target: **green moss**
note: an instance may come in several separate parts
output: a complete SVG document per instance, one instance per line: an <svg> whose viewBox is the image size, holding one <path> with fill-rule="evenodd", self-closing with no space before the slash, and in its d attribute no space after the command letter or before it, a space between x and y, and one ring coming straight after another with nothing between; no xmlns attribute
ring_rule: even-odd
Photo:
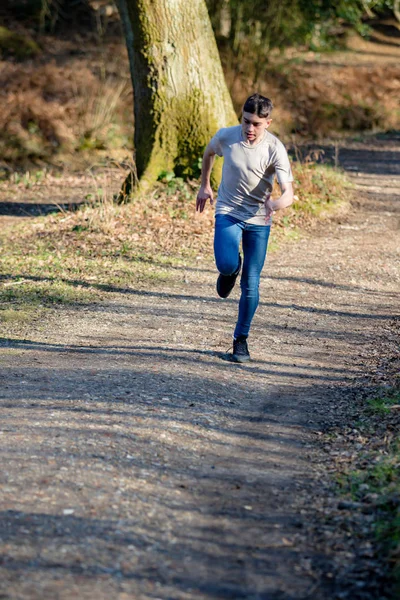
<svg viewBox="0 0 400 600"><path fill-rule="evenodd" d="M40 49L37 43L28 37L11 31L4 27L0 26L0 58L6 58L11 56L19 60L24 60L40 54Z"/></svg>
<svg viewBox="0 0 400 600"><path fill-rule="evenodd" d="M178 96L167 103L160 95L156 100L154 113L158 114L158 121L154 138L150 146L147 138L144 143L150 150L146 160L144 156L146 152L146 147L137 147L136 151L142 162L137 164L140 181L140 188L144 190L152 186L162 172L173 172L176 177L195 178L199 176L201 171L201 160L206 146L212 137L220 127L218 120L221 111L212 114L203 91L194 89L190 94ZM212 174L212 184L216 188L220 182L222 171L222 161L217 159ZM233 113L232 119L228 119L228 125L237 119Z"/></svg>

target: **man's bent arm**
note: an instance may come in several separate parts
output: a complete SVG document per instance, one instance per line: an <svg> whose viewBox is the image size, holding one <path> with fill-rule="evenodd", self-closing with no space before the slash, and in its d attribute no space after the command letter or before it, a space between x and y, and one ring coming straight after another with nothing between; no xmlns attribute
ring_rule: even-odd
<svg viewBox="0 0 400 600"><path fill-rule="evenodd" d="M197 196L196 203L196 208L200 213L204 210L207 200L209 199L211 204L213 204L213 193L210 182L210 178L213 165L215 157L215 153L208 144L204 153L202 161L201 186Z"/></svg>
<svg viewBox="0 0 400 600"><path fill-rule="evenodd" d="M267 221L271 215L274 211L279 210L285 208L289 206L293 203L293 186L291 182L287 182L280 184L281 190L281 195L278 199L274 201L270 199L266 200L265 204L267 212L266 217Z"/></svg>

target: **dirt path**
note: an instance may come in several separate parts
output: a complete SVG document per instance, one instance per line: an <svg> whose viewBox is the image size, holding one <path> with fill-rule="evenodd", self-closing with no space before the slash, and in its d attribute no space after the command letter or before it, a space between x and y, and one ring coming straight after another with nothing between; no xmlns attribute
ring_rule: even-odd
<svg viewBox="0 0 400 600"><path fill-rule="evenodd" d="M327 490L321 483L328 460L317 442L322 432L343 421L355 385L366 371L365 358L398 308L400 143L394 140L367 149L361 146L340 151L340 161L351 172L360 192L360 205L344 223L331 225L269 257L261 290L262 301L254 323L250 347L254 360L247 367L223 361L235 320L237 296L222 302L214 294L215 275L212 266L183 272L181 289L113 291L101 305L59 310L57 320L31 332L28 340L2 340L0 372L2 472L0 528L0 598L39 600L69 599L118 600L166 599L327 600L349 597L343 582L336 576L338 556L350 566L363 560L361 549L328 547L315 539L316 507ZM377 599L377 595L362 582L351 598Z"/></svg>

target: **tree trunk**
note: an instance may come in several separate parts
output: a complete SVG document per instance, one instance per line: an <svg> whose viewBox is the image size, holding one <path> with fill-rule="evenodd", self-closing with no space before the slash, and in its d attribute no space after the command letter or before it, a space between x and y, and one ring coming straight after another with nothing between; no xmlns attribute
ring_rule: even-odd
<svg viewBox="0 0 400 600"><path fill-rule="evenodd" d="M204 0L117 0L126 38L134 92L135 133L134 138L137 176L141 187L152 185L162 171L173 171L178 175L190 175L194 165L198 161L211 136L221 127L238 123L225 81L213 32Z"/></svg>
<svg viewBox="0 0 400 600"><path fill-rule="evenodd" d="M393 11L393 13L397 21L400 23L400 0L394 0Z"/></svg>

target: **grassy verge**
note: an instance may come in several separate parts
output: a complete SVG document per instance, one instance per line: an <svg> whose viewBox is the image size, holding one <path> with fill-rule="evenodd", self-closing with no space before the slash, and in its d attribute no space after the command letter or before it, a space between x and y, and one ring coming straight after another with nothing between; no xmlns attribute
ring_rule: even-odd
<svg viewBox="0 0 400 600"><path fill-rule="evenodd" d="M209 209L201 215L196 214L194 208L198 182L173 178L161 184L148 195L135 197L129 205L116 205L112 198L116 191L114 178L113 185L109 187L102 182L100 187L93 176L88 176L86 192L80 180L80 191L89 202L75 212L61 212L18 222L0 232L1 255L0 262L0 320L3 329L15 328L39 312L57 305L66 305L101 301L106 293L122 291L129 287L140 287L158 284L169 286L180 284L185 276L185 269L212 260L213 224L213 211ZM298 236L301 230L346 209L349 185L344 175L327 167L296 164L294 168L296 191L296 200L293 206L277 216L274 231L274 246ZM46 196L46 175L30 188L31 202L35 202L35 197ZM10 197L27 185L23 178L2 183ZM54 193L54 179L49 174L49 195ZM57 182L58 189L62 184L61 180Z"/></svg>
<svg viewBox="0 0 400 600"><path fill-rule="evenodd" d="M358 428L363 441L363 451L358 453L356 458L346 472L339 477L341 491L363 511L372 515L371 532L377 544L377 554L386 565L388 578L392 586L391 592L394 598L398 598L400 593L400 388L396 382L396 386L373 396L367 400Z"/></svg>

